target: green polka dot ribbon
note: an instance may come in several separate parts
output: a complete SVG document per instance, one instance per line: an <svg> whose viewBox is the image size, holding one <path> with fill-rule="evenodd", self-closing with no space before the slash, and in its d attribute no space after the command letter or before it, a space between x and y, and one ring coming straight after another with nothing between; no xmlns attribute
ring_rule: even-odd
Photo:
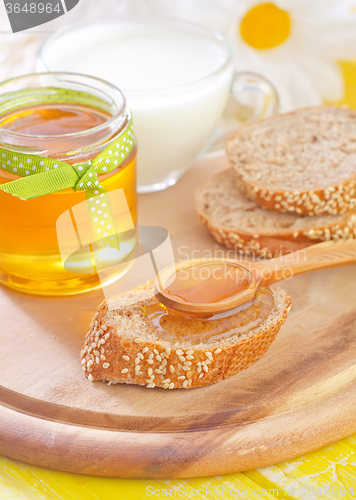
<svg viewBox="0 0 356 500"><path fill-rule="evenodd" d="M129 120L124 129L94 160L73 165L50 158L29 154L14 152L0 147L0 169L19 176L19 179L0 185L0 190L24 200L28 200L70 188L74 191L84 190L89 208L91 222L97 242L109 235L116 235L110 246L120 249L113 216L110 209L109 198L105 189L100 183L98 175L108 173L119 167L129 156L134 146L134 137L131 114ZM100 200L100 206L105 207L105 219L101 217L97 205Z"/></svg>

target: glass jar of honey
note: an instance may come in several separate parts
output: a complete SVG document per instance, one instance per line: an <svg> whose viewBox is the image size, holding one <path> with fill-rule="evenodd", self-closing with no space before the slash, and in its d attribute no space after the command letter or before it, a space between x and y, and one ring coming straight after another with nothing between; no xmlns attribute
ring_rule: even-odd
<svg viewBox="0 0 356 500"><path fill-rule="evenodd" d="M115 142L128 125L130 117L123 94L116 87L105 81L84 75L65 73L46 73L19 77L0 84L0 149L28 155L29 169L25 174L30 174L36 183L36 176L31 171L31 155L49 158L72 165L93 161L103 151ZM69 295L91 290L103 285L95 272L71 272L64 266L60 253L56 228L56 222L61 215L72 207L86 200L86 191L68 188L25 200L0 190L0 283L25 292L48 295ZM99 184L108 192L123 188L133 223L136 224L137 197L136 192L136 147L134 143L124 161L110 171L98 175ZM0 155L0 186L19 178L16 168L10 168ZM131 238L126 244L126 256L136 246L136 238Z"/></svg>

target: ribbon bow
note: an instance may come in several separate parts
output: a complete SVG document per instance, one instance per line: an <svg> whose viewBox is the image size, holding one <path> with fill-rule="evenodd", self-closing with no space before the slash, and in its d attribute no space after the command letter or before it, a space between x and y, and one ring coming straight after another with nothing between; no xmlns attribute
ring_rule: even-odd
<svg viewBox="0 0 356 500"><path fill-rule="evenodd" d="M94 160L73 165L50 158L28 154L14 152L7 149L0 148L0 168L1 168L22 178L0 185L1 190L23 200L27 200L59 191L64 189L71 188L75 191L82 190L89 192L86 198L90 198L97 189L103 190L98 179L98 174L108 173L122 164L132 151L134 143L134 136L132 126L132 118L126 127Z"/></svg>

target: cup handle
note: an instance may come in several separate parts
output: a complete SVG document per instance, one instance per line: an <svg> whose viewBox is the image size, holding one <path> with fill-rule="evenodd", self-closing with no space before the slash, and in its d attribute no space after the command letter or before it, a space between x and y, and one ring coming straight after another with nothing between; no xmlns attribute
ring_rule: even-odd
<svg viewBox="0 0 356 500"><path fill-rule="evenodd" d="M216 152L224 149L224 144L238 127L230 124L237 121L241 124L245 124L254 121L266 118L278 113L279 109L279 99L278 94L274 86L264 77L256 73L250 72L235 72L231 85L230 92L230 99L225 110L230 127L225 126L225 130L218 132L207 153Z"/></svg>

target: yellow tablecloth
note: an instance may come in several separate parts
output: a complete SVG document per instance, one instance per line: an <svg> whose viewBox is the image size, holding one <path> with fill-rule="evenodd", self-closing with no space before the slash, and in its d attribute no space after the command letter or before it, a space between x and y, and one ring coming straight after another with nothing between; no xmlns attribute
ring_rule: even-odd
<svg viewBox="0 0 356 500"><path fill-rule="evenodd" d="M179 498L183 500L194 498L201 500L233 498L242 498L259 500L286 499L295 500L299 498L311 500L327 499L350 500L356 497L356 435L330 446L294 460L256 470L216 477L182 480L163 480L157 481L98 478L59 472L32 466L9 459L5 457L0 457L0 500L128 500ZM356 63L341 63L345 79L345 103L356 109Z"/></svg>
<svg viewBox="0 0 356 500"><path fill-rule="evenodd" d="M229 498L245 498L249 500L276 499L340 499L350 500L356 497L356 435L338 443L297 459L262 469L216 477L182 480L134 480L99 478L58 472L31 466L5 458L0 458L0 500L131 500L177 498L184 500L195 498L201 500L217 500Z"/></svg>

